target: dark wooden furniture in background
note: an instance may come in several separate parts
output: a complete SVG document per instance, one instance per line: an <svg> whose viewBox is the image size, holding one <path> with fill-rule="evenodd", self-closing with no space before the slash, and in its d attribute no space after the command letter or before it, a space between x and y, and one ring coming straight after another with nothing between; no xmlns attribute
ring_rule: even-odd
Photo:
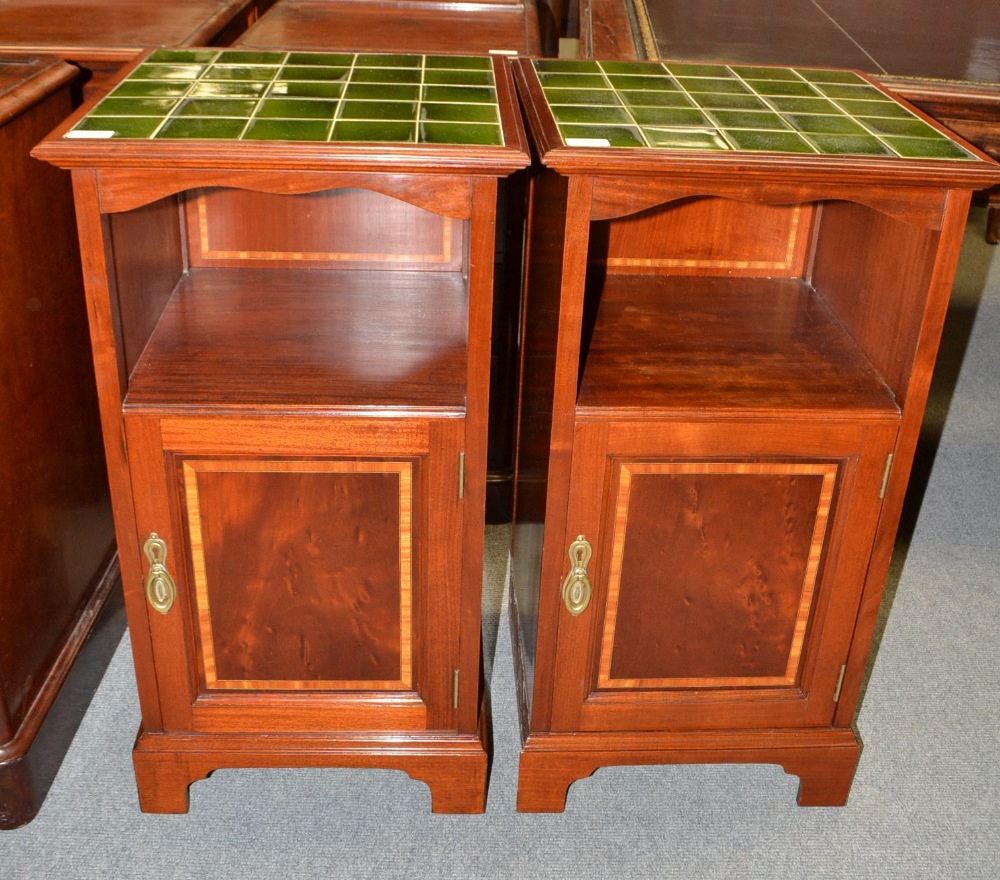
<svg viewBox="0 0 1000 880"><path fill-rule="evenodd" d="M998 166L958 145L861 76L846 72L696 64L661 64L519 60L515 72L543 171L532 179L511 595L524 742L520 763L518 809L561 811L569 784L604 765L703 762L775 762L799 777L802 805L844 804L861 750L853 718L915 447L972 191L1000 180Z"/></svg>
<svg viewBox="0 0 1000 880"><path fill-rule="evenodd" d="M0 257L4 278L0 293L0 517L0 828L12 828L31 820L39 808L86 705L86 700L69 705L62 689L117 580L114 535L103 454L69 176L29 156L30 149L71 111L70 86L78 71L54 58L0 59Z"/></svg>
<svg viewBox="0 0 1000 880"><path fill-rule="evenodd" d="M89 93L99 92L106 86L107 80L142 51L156 46L203 45L227 45L241 35L275 0L184 0L177 2L114 0L6 0L0 6L0 53L37 53L58 57L75 64L84 71L83 88Z"/></svg>
<svg viewBox="0 0 1000 880"><path fill-rule="evenodd" d="M478 0L474 3L457 4L432 0L405 0L394 2L378 2L374 0L279 0L238 42L244 47L381 52L423 52L457 54L485 54L496 52L535 55L541 51L535 0Z"/></svg>
<svg viewBox="0 0 1000 880"><path fill-rule="evenodd" d="M480 620L491 318L498 180L529 163L509 67L503 59L270 52L159 51L87 116L77 115L38 147L36 154L73 171L98 385L142 717L134 758L142 808L154 812L185 812L188 785L219 767L334 766L397 768L429 784L435 812L479 812L484 810L487 764ZM96 131L110 139L73 139Z"/></svg>
<svg viewBox="0 0 1000 880"><path fill-rule="evenodd" d="M1000 9L994 0L970 0L960 3L914 3L907 0L779 0L765 5L728 0L582 0L581 44L584 58L652 58L712 62L840 67L862 69L995 158L1000 158L1000 56L995 49L1000 42ZM991 208L987 238L995 244L1000 237L1000 188L983 196Z"/></svg>

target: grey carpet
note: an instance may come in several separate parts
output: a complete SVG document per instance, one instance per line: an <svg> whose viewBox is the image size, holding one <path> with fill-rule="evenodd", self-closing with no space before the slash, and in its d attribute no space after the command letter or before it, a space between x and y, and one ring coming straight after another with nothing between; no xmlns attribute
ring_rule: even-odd
<svg viewBox="0 0 1000 880"><path fill-rule="evenodd" d="M487 813L479 817L431 816L427 788L398 772L345 770L221 771L191 787L191 812L184 816L147 816L138 811L129 753L138 716L127 636L118 650L37 819L23 829L0 833L1 880L213 878L591 878L855 878L996 878L1000 872L1000 688L997 683L997 633L1000 629L1000 541L996 520L1000 477L1000 255L982 242L982 212L976 212L967 238L927 426L889 587L889 613L857 723L865 745L849 805L839 809L801 809L795 805L796 779L771 766L622 768L603 770L571 787L566 814L520 816L514 810L518 746L507 619L501 612L507 530L489 529L490 560L486 578L486 641L492 679L495 755Z"/></svg>

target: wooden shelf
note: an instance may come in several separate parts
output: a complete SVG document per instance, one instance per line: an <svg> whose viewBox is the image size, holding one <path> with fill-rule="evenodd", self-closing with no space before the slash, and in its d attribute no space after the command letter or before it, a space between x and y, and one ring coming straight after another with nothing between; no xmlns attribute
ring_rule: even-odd
<svg viewBox="0 0 1000 880"><path fill-rule="evenodd" d="M424 411L465 410L467 295L465 283L459 273L380 271L336 271L301 269L201 269L194 269L181 278L130 378L126 409L259 408L361 409L404 408Z"/></svg>
<svg viewBox="0 0 1000 880"><path fill-rule="evenodd" d="M619 414L624 410L716 411L807 411L812 415L828 411L839 416L899 415L895 397L814 288L797 279L629 275L608 275L604 281L596 320L586 357L577 408L579 415Z"/></svg>

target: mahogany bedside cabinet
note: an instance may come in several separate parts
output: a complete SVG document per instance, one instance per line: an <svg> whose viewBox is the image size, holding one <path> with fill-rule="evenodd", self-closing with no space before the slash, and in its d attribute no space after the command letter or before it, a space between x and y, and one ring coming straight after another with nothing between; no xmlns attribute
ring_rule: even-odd
<svg viewBox="0 0 1000 880"><path fill-rule="evenodd" d="M602 766L700 762L772 762L800 777L799 804L838 805L847 799L860 750L853 719L972 192L1000 179L996 165L861 75L848 71L698 64L516 60L515 75L541 166L532 183L512 568L512 618L522 714L518 809L559 812L571 783Z"/></svg>
<svg viewBox="0 0 1000 880"><path fill-rule="evenodd" d="M490 330L498 181L530 161L508 63L486 57L204 50L156 50L139 61L102 101L73 116L35 150L38 156L72 170L104 434L142 714L134 759L141 804L147 812L184 812L189 783L220 767L371 767L401 769L429 785L435 812L482 812L485 802L487 755L480 649L480 617Z"/></svg>

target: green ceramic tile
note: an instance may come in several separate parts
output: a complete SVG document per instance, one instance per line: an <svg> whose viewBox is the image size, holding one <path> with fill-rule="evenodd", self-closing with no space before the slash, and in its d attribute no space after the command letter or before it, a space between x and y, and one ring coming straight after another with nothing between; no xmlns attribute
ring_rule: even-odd
<svg viewBox="0 0 1000 880"><path fill-rule="evenodd" d="M853 72L845 70L813 68L796 68L797 72L805 79L811 82L822 83L865 84L864 78Z"/></svg>
<svg viewBox="0 0 1000 880"><path fill-rule="evenodd" d="M533 63L536 70L540 75L555 72L564 72L578 74L583 73L600 74L601 67L596 61L561 59L537 59Z"/></svg>
<svg viewBox="0 0 1000 880"><path fill-rule="evenodd" d="M706 64L665 62L664 67L675 76L682 77L709 77L732 76L731 72L725 67L720 65Z"/></svg>
<svg viewBox="0 0 1000 880"><path fill-rule="evenodd" d="M706 64L634 62L598 62L607 79L599 86L594 62L534 61L546 98L564 139L582 139L597 147L603 137L615 146L653 146L666 149L727 149L812 154L914 156L925 158L966 158L970 155L855 72L745 65L727 66ZM628 116L642 128L625 123Z"/></svg>
<svg viewBox="0 0 1000 880"><path fill-rule="evenodd" d="M160 48L153 51L147 59L145 63L192 63L203 64L211 62L220 52L216 49L176 49Z"/></svg>
<svg viewBox="0 0 1000 880"><path fill-rule="evenodd" d="M589 126L585 125L565 124L559 126L564 142L568 143L574 139L601 140L607 141L610 146L619 147L642 147L646 145L638 129L634 127L601 125Z"/></svg>
<svg viewBox="0 0 1000 880"><path fill-rule="evenodd" d="M138 66L130 75L130 79L135 80L191 81L195 80L202 74L205 69L204 65L192 64L157 64L145 63Z"/></svg>
<svg viewBox="0 0 1000 880"><path fill-rule="evenodd" d="M256 115L263 118L308 119L319 119L332 120L336 114L339 102L335 100L284 98L269 98L260 102Z"/></svg>
<svg viewBox="0 0 1000 880"><path fill-rule="evenodd" d="M812 153L816 152L803 139L793 132L735 130L726 133L738 149L752 151L767 151L791 153Z"/></svg>
<svg viewBox="0 0 1000 880"><path fill-rule="evenodd" d="M203 80L233 80L259 82L268 82L274 78L279 68L270 66L234 65L226 65L222 66L213 66L207 69L203 75Z"/></svg>
<svg viewBox="0 0 1000 880"><path fill-rule="evenodd" d="M146 116L163 117L178 103L178 99L174 98L159 99L149 98L124 98L108 97L99 104L91 113L95 116Z"/></svg>
<svg viewBox="0 0 1000 880"><path fill-rule="evenodd" d="M252 121L243 137L244 140L318 141L326 141L331 127L331 121L291 119L263 119L259 118Z"/></svg>
<svg viewBox="0 0 1000 880"><path fill-rule="evenodd" d="M190 82L162 82L147 80L134 81L128 80L118 85L108 97L180 97L185 95L192 86Z"/></svg>
<svg viewBox="0 0 1000 880"><path fill-rule="evenodd" d="M618 95L625 104L630 107L660 107L689 108L693 106L691 99L681 91L672 92L668 91L618 91ZM617 103L614 92L608 92L610 99L608 103Z"/></svg>
<svg viewBox="0 0 1000 880"><path fill-rule="evenodd" d="M354 55L347 53L299 52L293 52L288 55L286 64L293 67L298 66L323 66L348 68L353 64Z"/></svg>
<svg viewBox="0 0 1000 880"><path fill-rule="evenodd" d="M420 86L408 84L350 83L343 92L344 100L354 100L417 101L420 97Z"/></svg>
<svg viewBox="0 0 1000 880"><path fill-rule="evenodd" d="M340 117L344 119L367 120L414 120L417 112L417 102L411 102L343 101L341 105Z"/></svg>
<svg viewBox="0 0 1000 880"><path fill-rule="evenodd" d="M358 121L340 120L335 123L331 137L332 141L387 142L401 143L416 142L416 127L413 122L384 120L378 121Z"/></svg>
<svg viewBox="0 0 1000 880"><path fill-rule="evenodd" d="M498 112L495 107L491 105L480 104L474 105L425 103L420 106L420 118L427 121L446 122L466 122L499 124Z"/></svg>
<svg viewBox="0 0 1000 880"><path fill-rule="evenodd" d="M841 112L835 104L823 98L815 97L795 97L769 96L767 100L770 105L781 112L815 114L837 114Z"/></svg>
<svg viewBox="0 0 1000 880"><path fill-rule="evenodd" d="M770 80L748 80L748 85L757 93L766 96L807 97L818 97L816 90L807 83L800 81Z"/></svg>
<svg viewBox="0 0 1000 880"><path fill-rule="evenodd" d="M853 116L860 118L874 117L881 118L901 118L910 119L914 118L912 113L902 106L890 101L849 100L843 99L837 99L837 105Z"/></svg>
<svg viewBox="0 0 1000 880"><path fill-rule="evenodd" d="M892 151L883 143L875 137L858 135L814 134L809 134L809 138L820 151L826 154L849 155L892 155Z"/></svg>
<svg viewBox="0 0 1000 880"><path fill-rule="evenodd" d="M713 127L711 123L702 112L694 108L632 108L631 113L636 122L644 126Z"/></svg>
<svg viewBox="0 0 1000 880"><path fill-rule="evenodd" d="M384 54L362 53L356 56L355 66L360 68L367 67L412 68L420 69L422 62L421 55L405 54Z"/></svg>
<svg viewBox="0 0 1000 880"><path fill-rule="evenodd" d="M256 102L251 100L201 99L189 99L180 104L174 112L174 116L187 117L236 117L246 120L253 112Z"/></svg>
<svg viewBox="0 0 1000 880"><path fill-rule="evenodd" d="M608 77L610 84L615 88L620 90L679 91L680 87L677 81L665 74L658 76L650 75L638 76L614 74Z"/></svg>
<svg viewBox="0 0 1000 880"><path fill-rule="evenodd" d="M739 76L745 79L756 80L775 80L800 81L798 74L793 70L781 67L734 65L729 68Z"/></svg>
<svg viewBox="0 0 1000 880"><path fill-rule="evenodd" d="M401 68L355 67L351 74L351 81L361 83L413 84L419 84L421 80L421 71L417 69Z"/></svg>
<svg viewBox="0 0 1000 880"><path fill-rule="evenodd" d="M938 138L939 134L935 128L915 117L907 119L899 118L864 118L864 126L876 135L891 135L922 138Z"/></svg>
<svg viewBox="0 0 1000 880"><path fill-rule="evenodd" d="M136 117L122 118L89 116L73 129L79 131L112 131L117 138L149 138L160 125L160 120L153 117Z"/></svg>
<svg viewBox="0 0 1000 880"><path fill-rule="evenodd" d="M259 98L267 90L267 83L253 82L237 82L221 81L207 82L203 81L193 85L190 90L189 95L195 97L233 98L238 97Z"/></svg>
<svg viewBox="0 0 1000 880"><path fill-rule="evenodd" d="M771 109L763 100L751 94L698 94L698 104L708 110L767 110Z"/></svg>
<svg viewBox="0 0 1000 880"><path fill-rule="evenodd" d="M656 72L662 74L665 72L661 65L647 62L637 61L600 61L600 67L607 74L644 75L648 75L652 72Z"/></svg>
<svg viewBox="0 0 1000 880"><path fill-rule="evenodd" d="M488 70L453 70L449 69L435 70L429 69L424 71L423 81L428 84L456 85L493 86L493 73Z"/></svg>
<svg viewBox="0 0 1000 880"><path fill-rule="evenodd" d="M642 131L652 147L670 149L711 150L730 150L729 144L715 131L695 131L664 128L643 127Z"/></svg>
<svg viewBox="0 0 1000 880"><path fill-rule="evenodd" d="M442 103L448 102L459 103L483 103L496 104L496 92L493 88L437 86L425 86L423 97L424 101Z"/></svg>
<svg viewBox="0 0 1000 880"><path fill-rule="evenodd" d="M770 112L736 111L716 110L711 114L723 129L749 129L766 130L771 129L786 130L791 127L778 114Z"/></svg>
<svg viewBox="0 0 1000 880"><path fill-rule="evenodd" d="M976 157L951 140L939 137L934 139L888 136L883 139L902 157L909 158L955 159L974 160Z"/></svg>
<svg viewBox="0 0 1000 880"><path fill-rule="evenodd" d="M419 140L424 143L487 146L500 146L503 142L499 125L461 124L425 121L419 125Z"/></svg>
<svg viewBox="0 0 1000 880"><path fill-rule="evenodd" d="M343 83L337 82L290 82L282 81L274 83L269 94L273 96L302 97L328 98L333 99L341 96L345 88Z"/></svg>
<svg viewBox="0 0 1000 880"><path fill-rule="evenodd" d="M219 139L230 140L238 138L246 124L246 119L206 118L176 118L168 120L156 134L155 138L182 139Z"/></svg>
<svg viewBox="0 0 1000 880"><path fill-rule="evenodd" d="M157 51L141 66L77 126L77 130L123 137L313 141L319 140L416 142L497 145L503 140L491 59L486 57L394 55L198 49ZM617 101L602 75L600 97L591 94L587 107L598 108L605 96ZM574 91L572 100L577 103L588 95ZM619 118L630 119L619 109Z"/></svg>
<svg viewBox="0 0 1000 880"><path fill-rule="evenodd" d="M880 100L889 103L893 103L890 98L874 87L866 84L854 85L816 83L815 87L828 97L835 99L862 100Z"/></svg>
<svg viewBox="0 0 1000 880"><path fill-rule="evenodd" d="M427 70L436 69L480 71L488 71L492 76L492 66L488 57L464 56L432 55L426 55L424 61L424 65Z"/></svg>
<svg viewBox="0 0 1000 880"><path fill-rule="evenodd" d="M661 92L651 93L642 92L634 93L617 93L611 89L602 90L592 89L575 90L571 89L550 89L545 92L550 106L567 105L586 105L590 106L599 105L620 106L619 96L628 103L626 94L634 94L640 97L652 95L666 97L671 104L678 101L682 104L691 104L681 93L665 93Z"/></svg>
<svg viewBox="0 0 1000 880"><path fill-rule="evenodd" d="M622 108L606 106L559 106L551 108L557 123L617 124L629 125L631 121L629 114Z"/></svg>
<svg viewBox="0 0 1000 880"><path fill-rule="evenodd" d="M845 115L786 114L786 118L792 126L803 132L833 134L867 134L866 129L857 122Z"/></svg>
<svg viewBox="0 0 1000 880"><path fill-rule="evenodd" d="M694 94L701 93L748 93L749 89L738 80L734 79L677 77L677 82L687 91Z"/></svg>
<svg viewBox="0 0 1000 880"><path fill-rule="evenodd" d="M539 79L545 88L557 88L576 89L607 88L608 82L602 74L598 73L593 74L583 73L565 73L555 72L553 73L539 73Z"/></svg>
<svg viewBox="0 0 1000 880"><path fill-rule="evenodd" d="M346 82L350 73L350 68L333 66L331 67L315 65L301 65L297 66L287 66L280 71L277 78L283 81L341 81Z"/></svg>

